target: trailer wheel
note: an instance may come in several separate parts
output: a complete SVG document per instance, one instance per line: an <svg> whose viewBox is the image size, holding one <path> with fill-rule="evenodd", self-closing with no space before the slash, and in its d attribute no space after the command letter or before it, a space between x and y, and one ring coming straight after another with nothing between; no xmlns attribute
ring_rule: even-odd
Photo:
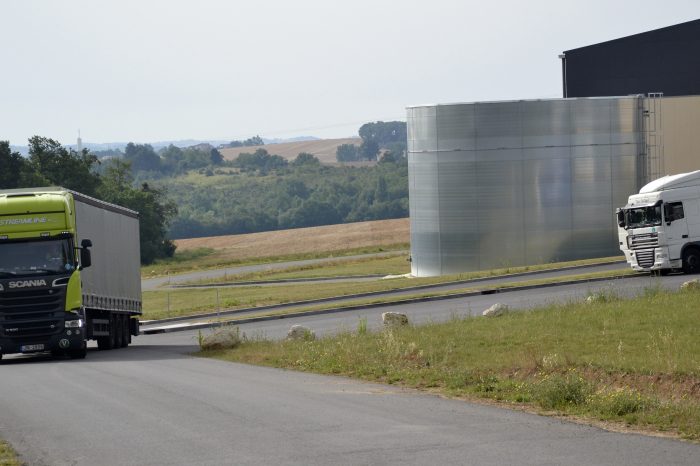
<svg viewBox="0 0 700 466"><path fill-rule="evenodd" d="M98 337L97 340L98 350L109 350L113 348L110 345L110 337L106 336L108 337Z"/></svg>
<svg viewBox="0 0 700 466"><path fill-rule="evenodd" d="M688 274L692 274L700 272L700 250L696 248L692 247L687 249L683 254L682 263L684 273Z"/></svg>
<svg viewBox="0 0 700 466"><path fill-rule="evenodd" d="M128 346L129 342L129 320L127 315L122 315L120 320L122 337L121 346L123 348Z"/></svg>
<svg viewBox="0 0 700 466"><path fill-rule="evenodd" d="M111 314L109 316L109 336L97 337L98 349L101 350L110 350L115 348L115 338L116 340L115 331L115 316Z"/></svg>
<svg viewBox="0 0 700 466"><path fill-rule="evenodd" d="M112 326L114 331L114 348L118 348L122 347L123 333L122 316L118 314L113 316Z"/></svg>

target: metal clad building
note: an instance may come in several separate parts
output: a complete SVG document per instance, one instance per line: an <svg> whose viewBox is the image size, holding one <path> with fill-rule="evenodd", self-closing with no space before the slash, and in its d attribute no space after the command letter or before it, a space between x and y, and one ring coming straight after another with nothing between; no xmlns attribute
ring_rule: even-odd
<svg viewBox="0 0 700 466"><path fill-rule="evenodd" d="M700 95L700 19L597 44L566 51L562 56L563 97L614 96L636 94L646 94L650 92L662 92L665 96Z"/></svg>
<svg viewBox="0 0 700 466"><path fill-rule="evenodd" d="M618 97L495 102L418 106L407 108L412 274L419 276L431 276L476 270L619 254L613 214L615 208L626 203L628 195L637 190L640 182L640 147L643 143L642 97Z"/></svg>

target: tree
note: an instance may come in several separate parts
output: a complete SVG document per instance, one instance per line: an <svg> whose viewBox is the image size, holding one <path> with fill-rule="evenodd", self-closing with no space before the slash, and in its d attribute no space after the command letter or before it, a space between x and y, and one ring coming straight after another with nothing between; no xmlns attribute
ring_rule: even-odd
<svg viewBox="0 0 700 466"><path fill-rule="evenodd" d="M406 123L398 121L385 122L379 121L378 122L368 123L361 126L358 132L363 141L361 147L362 156L370 160L376 159L376 156L380 149L385 148L389 150L395 158L403 157L406 151L407 141L407 136Z"/></svg>
<svg viewBox="0 0 700 466"><path fill-rule="evenodd" d="M126 160L131 162L132 170L135 171L157 171L161 170L161 159L150 144L134 144L133 142L129 142L126 147L124 156Z"/></svg>
<svg viewBox="0 0 700 466"><path fill-rule="evenodd" d="M172 241L167 238L167 229L170 223L177 213L177 206L171 201L167 199L163 190L153 189L145 182L139 190L132 187L133 178L129 161L114 159L106 169L100 191L100 198L108 202L123 206L139 212L141 260L142 264L148 264L159 258L172 257L176 247Z"/></svg>
<svg viewBox="0 0 700 466"><path fill-rule="evenodd" d="M362 157L368 160L376 160L380 147L378 142L370 139L371 140L364 140L360 146L360 150Z"/></svg>
<svg viewBox="0 0 700 466"><path fill-rule="evenodd" d="M21 184L23 171L25 170L26 162L19 152L13 152L10 147L9 141L0 141L0 171L0 189L7 189L18 188Z"/></svg>
<svg viewBox="0 0 700 466"><path fill-rule="evenodd" d="M305 166L320 166L320 160L312 154L303 152L298 154L298 155L291 163L291 165L296 167Z"/></svg>
<svg viewBox="0 0 700 466"><path fill-rule="evenodd" d="M253 153L242 153L232 162L232 166L239 168L243 171L257 171L262 174L266 174L271 171L280 169L286 167L288 164L287 160L280 156L276 155L270 155L265 149L259 148Z"/></svg>
<svg viewBox="0 0 700 466"><path fill-rule="evenodd" d="M262 138L258 135L255 136L247 139L241 144L244 146L252 146L263 145L265 144Z"/></svg>
<svg viewBox="0 0 700 466"><path fill-rule="evenodd" d="M336 160L340 162L346 162L355 161L359 160L359 151L357 146L353 144L342 144L337 147L336 152Z"/></svg>
<svg viewBox="0 0 700 466"><path fill-rule="evenodd" d="M100 178L94 169L99 160L85 148L79 153L65 148L58 142L49 138L35 136L29 139L29 162L32 169L52 184L81 192L94 197L100 184Z"/></svg>
<svg viewBox="0 0 700 466"><path fill-rule="evenodd" d="M209 155L210 159L212 165L220 165L224 162L224 158L220 151L215 148L212 148Z"/></svg>

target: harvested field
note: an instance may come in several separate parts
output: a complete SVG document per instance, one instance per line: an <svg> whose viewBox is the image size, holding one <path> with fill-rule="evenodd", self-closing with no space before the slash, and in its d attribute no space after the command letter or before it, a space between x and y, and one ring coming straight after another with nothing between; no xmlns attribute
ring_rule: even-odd
<svg viewBox="0 0 700 466"><path fill-rule="evenodd" d="M247 234L175 240L179 252L201 248L208 248L216 250L216 254L219 258L238 259L257 258L309 253L319 251L339 251L359 248L409 243L409 218L397 219L334 225Z"/></svg>
<svg viewBox="0 0 700 466"><path fill-rule="evenodd" d="M288 160L292 160L296 158L298 154L304 152L312 154L318 158L323 164L330 165L340 165L336 160L336 151L337 147L343 144L354 144L359 146L362 141L360 138L344 138L340 139L331 139L304 141L244 147L221 149L222 154L226 160L233 160L241 153L251 153L260 147L266 150L271 154L278 155ZM374 162L351 162L343 165L364 166L375 164Z"/></svg>

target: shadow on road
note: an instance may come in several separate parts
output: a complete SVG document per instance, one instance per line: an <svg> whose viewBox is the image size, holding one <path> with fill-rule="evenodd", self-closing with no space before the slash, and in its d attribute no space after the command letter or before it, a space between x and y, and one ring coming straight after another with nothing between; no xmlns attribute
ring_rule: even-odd
<svg viewBox="0 0 700 466"><path fill-rule="evenodd" d="M22 364L42 364L46 363L57 364L67 363L72 364L88 363L97 361L114 362L132 362L182 359L191 357L199 348L195 345L140 345L109 351L100 351L96 348L89 348L87 357L83 360L72 360L67 357L55 357L48 353L17 354L5 355L0 362L0 366Z"/></svg>

